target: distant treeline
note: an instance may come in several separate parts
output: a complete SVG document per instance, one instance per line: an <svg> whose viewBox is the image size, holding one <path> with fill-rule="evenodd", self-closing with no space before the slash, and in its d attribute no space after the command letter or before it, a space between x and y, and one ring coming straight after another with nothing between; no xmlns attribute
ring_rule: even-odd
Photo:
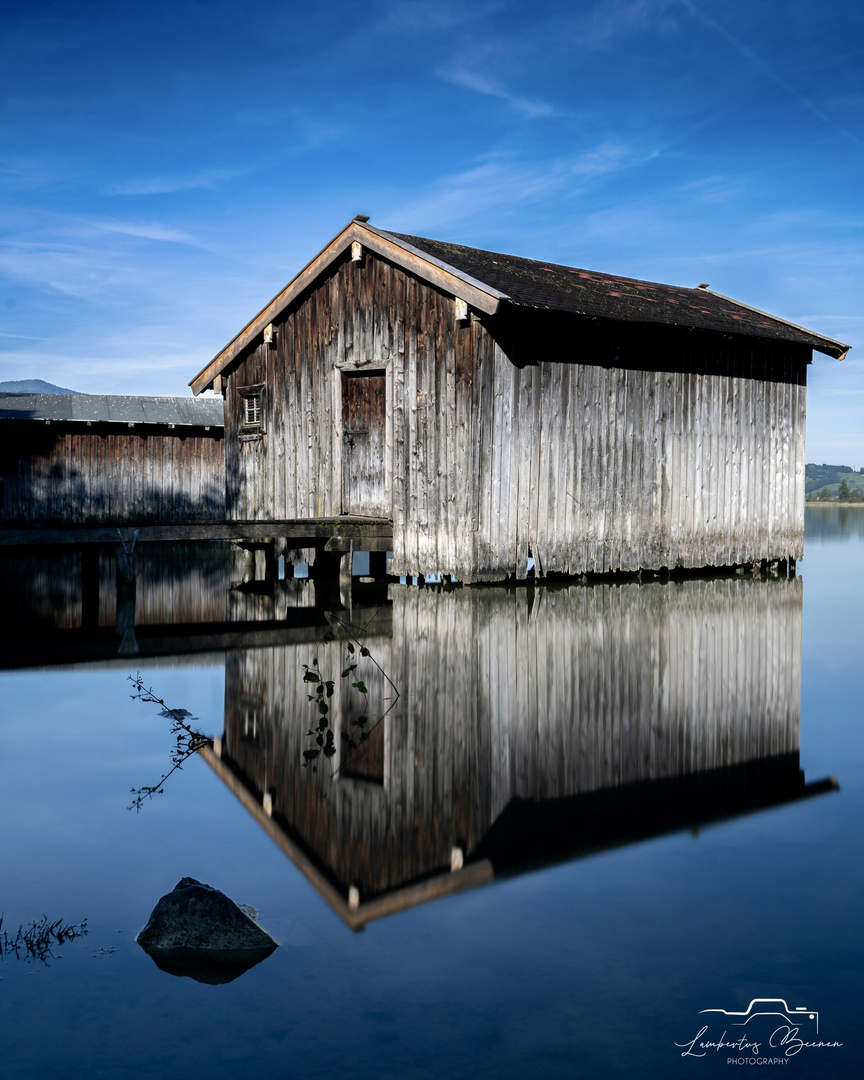
<svg viewBox="0 0 864 1080"><path fill-rule="evenodd" d="M864 502L864 467L856 473L850 466L808 463L805 467L805 497L811 501Z"/></svg>

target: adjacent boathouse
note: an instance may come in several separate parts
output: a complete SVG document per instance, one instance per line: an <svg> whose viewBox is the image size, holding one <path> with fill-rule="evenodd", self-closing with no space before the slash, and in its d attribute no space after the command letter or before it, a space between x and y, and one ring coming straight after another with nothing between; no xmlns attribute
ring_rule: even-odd
<svg viewBox="0 0 864 1080"><path fill-rule="evenodd" d="M27 527L175 523L222 520L224 516L223 402L210 399L64 394L0 394L0 529Z"/></svg>
<svg viewBox="0 0 864 1080"><path fill-rule="evenodd" d="M525 575L530 555L539 574L723 566L800 557L803 545L806 372L814 349L839 360L848 347L707 290L639 281L379 230L358 216L191 381L195 394L211 388L225 392L226 509L229 519L276 523L360 515L392 523L393 574L449 573L466 582Z"/></svg>

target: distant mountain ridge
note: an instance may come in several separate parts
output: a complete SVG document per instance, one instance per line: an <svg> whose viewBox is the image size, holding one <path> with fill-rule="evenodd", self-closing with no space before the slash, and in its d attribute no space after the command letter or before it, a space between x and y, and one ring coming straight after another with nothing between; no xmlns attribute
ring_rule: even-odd
<svg viewBox="0 0 864 1080"><path fill-rule="evenodd" d="M78 394L81 392L55 385L41 379L26 379L0 382L0 393L57 394Z"/></svg>

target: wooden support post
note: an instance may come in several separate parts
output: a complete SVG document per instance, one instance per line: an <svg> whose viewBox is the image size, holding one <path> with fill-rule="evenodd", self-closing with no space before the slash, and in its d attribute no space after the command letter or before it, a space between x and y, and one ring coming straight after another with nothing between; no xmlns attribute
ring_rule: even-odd
<svg viewBox="0 0 864 1080"><path fill-rule="evenodd" d="M278 559L275 541L269 541L264 548L264 580L270 582L275 582L278 578Z"/></svg>
<svg viewBox="0 0 864 1080"><path fill-rule="evenodd" d="M255 555L254 551L239 544L232 544L232 551L234 558L234 568L231 577L243 583L248 583L255 580Z"/></svg>
<svg viewBox="0 0 864 1080"><path fill-rule="evenodd" d="M378 579L384 579L387 575L387 551L375 551L369 553L369 576Z"/></svg>
<svg viewBox="0 0 864 1080"><path fill-rule="evenodd" d="M252 549L252 554L254 562L254 573L253 580L258 581L262 581L266 580L266 566L267 562L266 553L266 549L261 547L256 547Z"/></svg>
<svg viewBox="0 0 864 1080"><path fill-rule="evenodd" d="M314 561L309 564L309 578L315 581L316 595L318 601L326 607L338 608L342 602L340 594L340 575L343 551L328 551L319 545L315 550Z"/></svg>
<svg viewBox="0 0 864 1080"><path fill-rule="evenodd" d="M82 545L81 552L82 601L82 628L95 629L99 624L99 546L94 544Z"/></svg>
<svg viewBox="0 0 864 1080"><path fill-rule="evenodd" d="M135 636L137 587L134 548L123 544L116 549L116 596L115 629L116 636L122 640L118 652L121 656L137 654L139 650Z"/></svg>
<svg viewBox="0 0 864 1080"><path fill-rule="evenodd" d="M340 571L343 552L337 551L326 551L322 545L316 546L314 561L309 564L309 577L318 580L338 580Z"/></svg>
<svg viewBox="0 0 864 1080"><path fill-rule="evenodd" d="M339 575L339 587L340 601L343 607L350 611L353 605L352 592L353 572L353 542L350 550L342 555L340 562Z"/></svg>

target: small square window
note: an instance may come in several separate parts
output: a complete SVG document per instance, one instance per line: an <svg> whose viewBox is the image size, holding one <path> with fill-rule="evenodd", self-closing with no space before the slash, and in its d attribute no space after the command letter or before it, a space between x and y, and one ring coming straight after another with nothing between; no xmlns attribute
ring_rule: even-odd
<svg viewBox="0 0 864 1080"><path fill-rule="evenodd" d="M251 427L256 427L260 426L261 420L261 396L259 392L255 394L250 394L244 397L244 426Z"/></svg>
<svg viewBox="0 0 864 1080"><path fill-rule="evenodd" d="M264 411L264 388L262 384L238 387L241 410L239 420L239 434L241 438L260 438L264 433L263 415Z"/></svg>

